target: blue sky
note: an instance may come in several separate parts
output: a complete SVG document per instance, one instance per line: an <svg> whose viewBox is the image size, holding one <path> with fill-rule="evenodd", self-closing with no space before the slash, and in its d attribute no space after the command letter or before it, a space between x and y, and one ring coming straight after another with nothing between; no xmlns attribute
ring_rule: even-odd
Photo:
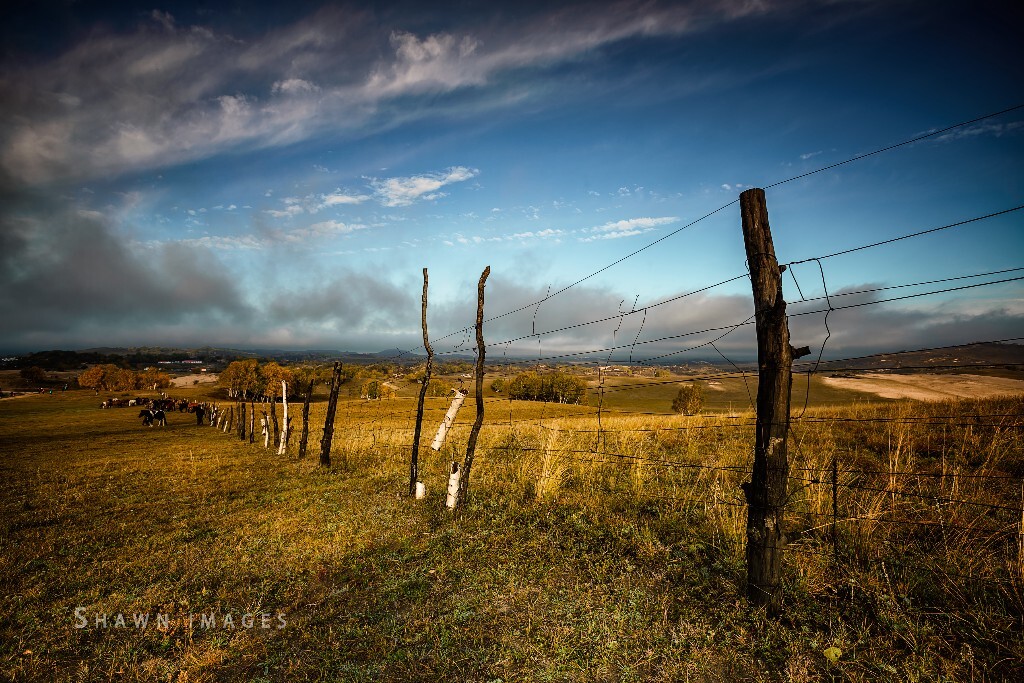
<svg viewBox="0 0 1024 683"><path fill-rule="evenodd" d="M162 5L37 4L5 8L0 86L0 350L133 345L323 348L366 351L418 345L421 267L431 271L431 336L440 337L472 323L476 278L490 264L487 311L492 316L535 302L733 201L744 188L761 187L953 124L1024 103L1024 51L1017 36L1022 16L1010 3L841 0L809 2L737 1L425 4L421 3ZM1019 109L767 190L768 207L780 261L800 260L1024 205L1024 109ZM733 205L536 306L487 325L489 344L631 311L623 318L505 345L500 352L549 355L631 344L637 347L581 357L622 359L676 352L714 339L717 333L654 343L658 338L743 322L753 309L744 279L660 307L642 308L745 272L738 206ZM1022 284L1011 282L831 313L827 357L1024 336ZM930 235L821 262L831 294L1024 267L1023 210ZM812 262L795 266L785 285L787 300L824 295L821 270ZM843 302L860 302L1018 276L1020 271L945 284L847 296ZM826 336L822 314L793 318L793 341L816 347ZM748 325L718 343L736 357L750 357L753 335ZM707 345L671 358L709 356Z"/></svg>

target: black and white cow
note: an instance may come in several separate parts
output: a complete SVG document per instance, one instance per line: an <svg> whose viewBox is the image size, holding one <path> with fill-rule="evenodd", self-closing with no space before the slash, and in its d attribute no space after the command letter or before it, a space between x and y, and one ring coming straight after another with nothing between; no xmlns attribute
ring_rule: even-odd
<svg viewBox="0 0 1024 683"><path fill-rule="evenodd" d="M166 426L166 416L163 410L156 410L144 409L139 412L138 418L142 418L142 425L151 427L155 424L159 426Z"/></svg>

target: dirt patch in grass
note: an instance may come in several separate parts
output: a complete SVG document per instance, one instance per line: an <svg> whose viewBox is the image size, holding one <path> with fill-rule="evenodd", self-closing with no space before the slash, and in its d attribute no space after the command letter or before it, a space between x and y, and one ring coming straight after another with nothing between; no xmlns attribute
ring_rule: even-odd
<svg viewBox="0 0 1024 683"><path fill-rule="evenodd" d="M991 398L996 396L1024 394L1024 381L999 377L975 375L936 375L924 374L902 375L872 373L850 378L831 377L823 378L823 382L833 387L874 394L883 398L896 399L911 399L923 401L937 401L961 398Z"/></svg>

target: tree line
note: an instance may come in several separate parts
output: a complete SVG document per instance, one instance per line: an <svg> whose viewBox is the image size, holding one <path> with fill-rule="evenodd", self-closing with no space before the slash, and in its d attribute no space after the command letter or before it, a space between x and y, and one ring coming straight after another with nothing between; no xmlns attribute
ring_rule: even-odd
<svg viewBox="0 0 1024 683"><path fill-rule="evenodd" d="M103 364L91 366L78 375L77 382L82 387L105 391L130 391L142 389L148 389L153 390L170 386L171 378L167 373L152 368L139 372L124 368L120 368L113 364Z"/></svg>
<svg viewBox="0 0 1024 683"><path fill-rule="evenodd" d="M499 393L506 392L510 399L549 402L568 404L585 404L587 384L585 380L574 375L562 372L540 374L530 371L518 375L509 382L500 377L491 383L492 390Z"/></svg>

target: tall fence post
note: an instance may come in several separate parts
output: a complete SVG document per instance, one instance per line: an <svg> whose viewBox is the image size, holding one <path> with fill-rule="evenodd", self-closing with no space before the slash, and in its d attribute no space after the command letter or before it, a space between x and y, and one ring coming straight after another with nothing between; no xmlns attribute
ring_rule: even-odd
<svg viewBox="0 0 1024 683"><path fill-rule="evenodd" d="M315 378L311 378L305 392L302 413L302 429L299 443L298 454L298 459L303 459L306 453L309 429L308 430L310 404L315 382Z"/></svg>
<svg viewBox="0 0 1024 683"><path fill-rule="evenodd" d="M469 436L466 455L461 472L458 489L458 495L455 505L456 509L464 504L468 496L470 475L475 453L476 444L484 418L483 385L484 381L485 345L483 335L483 320L485 284L490 272L488 265L481 274L478 284L478 303L475 328L476 332L477 357L476 368L476 417Z"/></svg>
<svg viewBox="0 0 1024 683"><path fill-rule="evenodd" d="M785 545L784 514L788 488L787 436L789 427L792 354L781 277L784 267L779 267L774 250L763 188L752 188L740 194L743 235L754 299L759 376L756 406L755 450L751 482L743 485L748 505L746 563L747 567L747 597L754 605L766 605L770 612L777 612L781 604L781 570L783 550Z"/></svg>
<svg viewBox="0 0 1024 683"><path fill-rule="evenodd" d="M426 368L419 394L417 408L417 413L410 465L409 496L415 496L418 479L418 458L422 426L425 399L432 372L433 351L428 338L427 312L428 308L428 269L423 267L422 314L421 312L423 341L427 354Z"/></svg>
<svg viewBox="0 0 1024 683"><path fill-rule="evenodd" d="M325 421L323 435L321 442L321 446L319 462L320 466L328 467L331 463L330 456L334 427L334 422L337 406L338 396L340 389L342 365L340 362L334 362L330 392Z"/></svg>
<svg viewBox="0 0 1024 683"><path fill-rule="evenodd" d="M282 402L283 406L282 429L280 436L280 441L278 449L278 455L285 455L286 451L289 434L290 420L288 413L287 381L282 380L281 384L282 388Z"/></svg>

